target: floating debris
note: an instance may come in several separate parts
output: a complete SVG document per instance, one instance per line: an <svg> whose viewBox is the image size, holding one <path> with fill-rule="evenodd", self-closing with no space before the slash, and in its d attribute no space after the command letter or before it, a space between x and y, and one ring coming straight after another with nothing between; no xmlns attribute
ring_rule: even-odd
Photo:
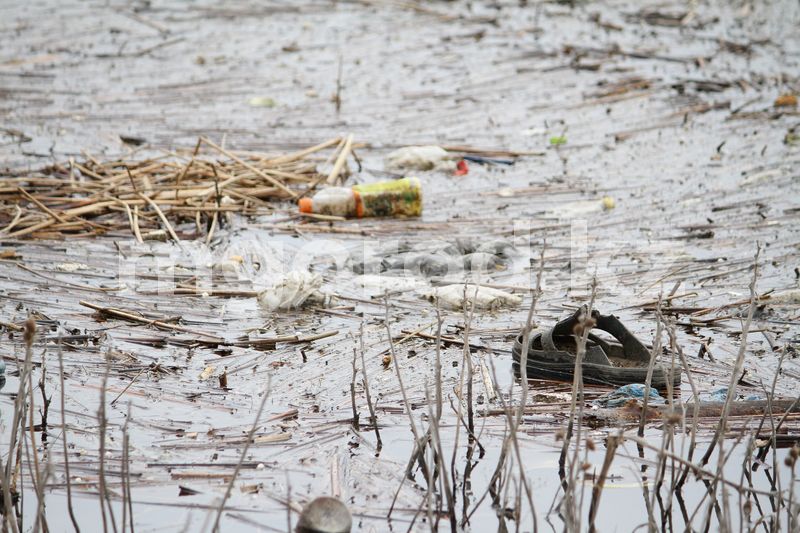
<svg viewBox="0 0 800 533"><path fill-rule="evenodd" d="M386 170L390 171L405 172L410 170L423 171L437 170L438 171L452 172L458 169L455 157L442 147L433 145L425 146L409 146L397 149L386 156L384 163Z"/></svg>
<svg viewBox="0 0 800 533"><path fill-rule="evenodd" d="M290 272L279 277L273 286L262 291L258 296L258 301L262 308L268 311L287 310L300 308L308 302L321 303L325 297L319 292L322 282L322 277L318 274L299 270Z"/></svg>
<svg viewBox="0 0 800 533"><path fill-rule="evenodd" d="M437 288L423 294L429 301L440 304L445 308L457 310L462 310L466 303L468 308L497 310L502 307L513 307L522 304L522 297L505 291L484 286L455 284Z"/></svg>
<svg viewBox="0 0 800 533"><path fill-rule="evenodd" d="M316 498L304 507L296 528L296 533L350 533L352 526L352 520L350 512L347 508L339 499L325 496Z"/></svg>

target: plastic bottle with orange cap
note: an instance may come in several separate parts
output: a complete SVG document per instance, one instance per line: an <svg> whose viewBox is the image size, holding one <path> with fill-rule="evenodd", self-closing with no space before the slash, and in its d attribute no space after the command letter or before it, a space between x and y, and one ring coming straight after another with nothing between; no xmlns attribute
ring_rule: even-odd
<svg viewBox="0 0 800 533"><path fill-rule="evenodd" d="M298 203L300 212L355 218L368 217L420 216L422 212L422 191L419 179L415 177L358 185L351 187L329 187L321 190L311 198L301 198Z"/></svg>

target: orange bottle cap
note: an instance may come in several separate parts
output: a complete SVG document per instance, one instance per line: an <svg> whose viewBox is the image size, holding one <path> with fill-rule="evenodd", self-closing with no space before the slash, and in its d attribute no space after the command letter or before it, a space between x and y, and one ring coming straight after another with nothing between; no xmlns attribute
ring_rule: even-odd
<svg viewBox="0 0 800 533"><path fill-rule="evenodd" d="M304 198L300 198L298 202L299 210L302 213L313 213L313 199L306 197L302 197Z"/></svg>

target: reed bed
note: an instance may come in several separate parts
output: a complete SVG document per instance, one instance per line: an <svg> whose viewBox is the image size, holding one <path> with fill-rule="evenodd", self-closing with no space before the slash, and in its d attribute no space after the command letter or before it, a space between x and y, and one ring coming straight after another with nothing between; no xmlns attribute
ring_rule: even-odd
<svg viewBox="0 0 800 533"><path fill-rule="evenodd" d="M138 242L150 239L180 239L174 227L181 222L195 222L198 229L205 223L209 237L218 225L221 214L268 214L275 210L275 201L295 200L313 191L319 184L337 184L348 172L347 161L354 148L352 135L334 138L295 152L282 154L229 150L205 137L199 138L194 148L165 152L154 158L100 160L87 154L84 160L54 164L34 172L10 172L0 176L0 234L6 238L54 238L95 236L110 232L129 231Z"/></svg>

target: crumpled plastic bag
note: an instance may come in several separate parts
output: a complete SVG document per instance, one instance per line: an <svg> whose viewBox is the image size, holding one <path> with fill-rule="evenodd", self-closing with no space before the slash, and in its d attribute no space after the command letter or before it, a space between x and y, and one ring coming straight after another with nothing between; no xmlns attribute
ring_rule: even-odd
<svg viewBox="0 0 800 533"><path fill-rule="evenodd" d="M727 399L729 387L717 387L709 392L699 394L699 401L716 402L725 402ZM756 394L751 394L744 396L738 395L733 401L745 400L743 401L764 400L764 396Z"/></svg>
<svg viewBox="0 0 800 533"><path fill-rule="evenodd" d="M447 151L438 146L432 145L426 146L409 146L398 149L390 153L385 157L384 164L386 170L402 172L409 170L416 170L425 171L429 170L448 171L452 171L456 169L457 163Z"/></svg>
<svg viewBox="0 0 800 533"><path fill-rule="evenodd" d="M489 309L493 310L503 307L513 307L521 304L523 297L501 290L482 286L478 286L476 295L476 285L467 285L466 290L467 307L477 309ZM431 291L424 293L424 297L434 303L438 300L441 306L448 309L461 310L464 306L465 288L463 284L454 284L436 288Z"/></svg>
<svg viewBox="0 0 800 533"><path fill-rule="evenodd" d="M612 408L621 407L631 400L643 402L646 387L645 384L636 383L625 385L594 400L593 404L601 407ZM665 400L656 389L651 387L648 402L649 405L661 405L665 403Z"/></svg>
<svg viewBox="0 0 800 533"><path fill-rule="evenodd" d="M287 310L300 308L308 302L319 302L324 301L324 296L319 290L322 283L321 275L305 271L292 271L277 278L273 286L262 291L258 296L258 301L261 307L268 311Z"/></svg>
<svg viewBox="0 0 800 533"><path fill-rule="evenodd" d="M453 242L445 240L419 243L405 242L392 242L390 246L383 247L366 258L354 258L348 263L355 274L377 274L382 272L401 271L406 275L431 277L435 276L442 277L467 271L490 271L502 268L518 253L511 241L496 239L488 240L476 237L456 238Z"/></svg>
<svg viewBox="0 0 800 533"><path fill-rule="evenodd" d="M484 252L473 252L463 256L463 266L465 270L476 271L481 271L494 270L500 267L503 263L501 258L493 254Z"/></svg>
<svg viewBox="0 0 800 533"><path fill-rule="evenodd" d="M492 239L488 240L478 237L469 237L465 238L458 238L454 241L459 254L468 255L474 253L485 253L494 255L503 258L509 258L518 253L512 241L501 239Z"/></svg>

